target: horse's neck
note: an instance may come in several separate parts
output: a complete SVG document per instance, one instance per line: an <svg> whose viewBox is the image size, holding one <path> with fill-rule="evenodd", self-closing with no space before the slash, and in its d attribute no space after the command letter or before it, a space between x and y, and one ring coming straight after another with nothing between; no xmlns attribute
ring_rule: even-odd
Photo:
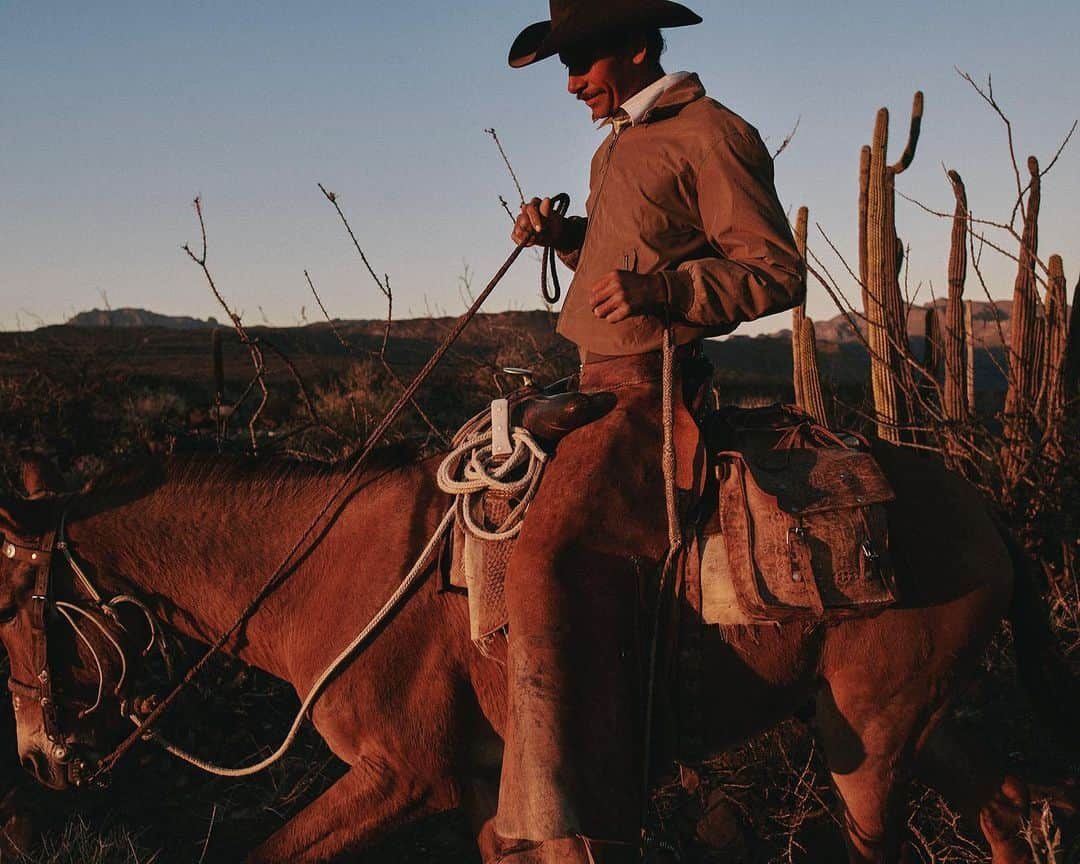
<svg viewBox="0 0 1080 864"><path fill-rule="evenodd" d="M131 590L150 604L156 614L181 633L210 643L235 622L276 569L341 481L340 476L330 475L282 485L274 496L253 488L203 489L165 484L146 496L73 524L70 533L77 554L87 559L111 591ZM393 471L392 476L366 484L350 499L331 528L279 587L261 603L236 640L233 654L280 677L291 678L298 661L295 642L303 635L324 632L328 650L340 638L332 628L351 625L349 619L377 607L385 581L382 573L363 574L372 578L356 579L356 564L364 559L367 545L378 543L379 520L408 518L408 503L401 493L418 481L427 486L420 466ZM386 572L389 579L401 574Z"/></svg>

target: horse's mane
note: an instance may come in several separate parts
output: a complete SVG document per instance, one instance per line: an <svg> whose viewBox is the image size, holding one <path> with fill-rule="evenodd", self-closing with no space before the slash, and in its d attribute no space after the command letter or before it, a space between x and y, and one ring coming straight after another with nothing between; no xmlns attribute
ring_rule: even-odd
<svg viewBox="0 0 1080 864"><path fill-rule="evenodd" d="M278 455L256 456L228 453L182 452L169 455L157 455L125 462L109 470L90 482L84 490L84 495L103 501L134 500L167 486L180 490L200 490L203 494L224 493L242 487L250 494L272 496L297 495L308 489L322 489L327 481L343 478L353 465L352 460L327 463ZM414 463L421 452L413 442L378 447L367 459L357 479L360 483Z"/></svg>

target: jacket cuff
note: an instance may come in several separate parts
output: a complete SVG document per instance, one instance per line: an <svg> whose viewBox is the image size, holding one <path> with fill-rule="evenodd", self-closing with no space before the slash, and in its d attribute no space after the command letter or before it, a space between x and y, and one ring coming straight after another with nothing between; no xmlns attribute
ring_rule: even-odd
<svg viewBox="0 0 1080 864"><path fill-rule="evenodd" d="M686 321L693 305L693 279L690 273L677 270L664 270L659 273L665 284L666 295L665 300L672 317Z"/></svg>
<svg viewBox="0 0 1080 864"><path fill-rule="evenodd" d="M564 217L563 230L560 242L556 248L557 252L569 255L575 252L579 252L583 245L587 222L587 218L576 216Z"/></svg>

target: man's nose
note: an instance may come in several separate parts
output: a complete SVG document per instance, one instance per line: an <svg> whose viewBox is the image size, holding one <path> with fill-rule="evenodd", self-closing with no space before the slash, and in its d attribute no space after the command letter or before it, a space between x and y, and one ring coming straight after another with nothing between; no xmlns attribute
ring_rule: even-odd
<svg viewBox="0 0 1080 864"><path fill-rule="evenodd" d="M583 76L570 74L568 77L568 83L567 88L569 93L576 96L582 92L586 86L586 82Z"/></svg>

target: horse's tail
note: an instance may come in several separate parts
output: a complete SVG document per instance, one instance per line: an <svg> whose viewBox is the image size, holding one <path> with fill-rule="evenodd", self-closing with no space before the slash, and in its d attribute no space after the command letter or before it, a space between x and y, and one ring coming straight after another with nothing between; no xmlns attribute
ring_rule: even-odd
<svg viewBox="0 0 1080 864"><path fill-rule="evenodd" d="M1076 735L1080 724L1080 679L1073 675L1050 626L1050 613L1040 591L1034 562L1014 536L1000 525L999 530L1008 549L1014 572L1014 586L1008 614L1012 629L1019 677L1037 713L1064 746L1072 750L1080 750L1080 738Z"/></svg>

